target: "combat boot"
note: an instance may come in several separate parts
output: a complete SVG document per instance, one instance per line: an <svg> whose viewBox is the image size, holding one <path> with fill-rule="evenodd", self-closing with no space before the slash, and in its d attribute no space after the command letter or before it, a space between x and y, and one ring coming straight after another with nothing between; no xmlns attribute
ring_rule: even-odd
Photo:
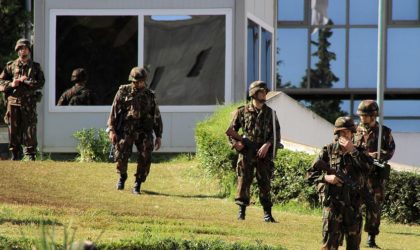
<svg viewBox="0 0 420 250"><path fill-rule="evenodd" d="M125 181L127 180L127 173L120 173L120 175L119 182L118 180L116 187L117 185L117 190L123 190L125 185Z"/></svg>
<svg viewBox="0 0 420 250"><path fill-rule="evenodd" d="M36 158L35 154L30 154L29 153L28 158L30 161L35 161L36 159Z"/></svg>
<svg viewBox="0 0 420 250"><path fill-rule="evenodd" d="M11 160L14 161L18 161L19 159L19 150L12 150L10 151L11 153Z"/></svg>
<svg viewBox="0 0 420 250"><path fill-rule="evenodd" d="M140 180L136 180L136 181L132 190L132 193L136 195L140 195L141 182Z"/></svg>
<svg viewBox="0 0 420 250"><path fill-rule="evenodd" d="M246 206L244 205L239 205L239 207L238 220L245 220L246 210Z"/></svg>
<svg viewBox="0 0 420 250"><path fill-rule="evenodd" d="M269 208L264 208L264 221L267 222L275 223L276 222L272 215L271 211L271 207Z"/></svg>
<svg viewBox="0 0 420 250"><path fill-rule="evenodd" d="M375 248L379 249L381 248L377 245L375 241L376 235L369 234L368 236L367 243L367 247L371 248Z"/></svg>

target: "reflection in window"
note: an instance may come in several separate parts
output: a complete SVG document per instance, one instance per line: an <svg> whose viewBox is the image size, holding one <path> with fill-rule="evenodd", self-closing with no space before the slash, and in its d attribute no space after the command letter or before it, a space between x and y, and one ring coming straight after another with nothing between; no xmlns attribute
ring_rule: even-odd
<svg viewBox="0 0 420 250"><path fill-rule="evenodd" d="M376 88L377 68L377 29L372 29L350 29L349 42L350 42L349 49L349 86L355 88Z"/></svg>
<svg viewBox="0 0 420 250"><path fill-rule="evenodd" d="M420 88L420 72L418 64L420 56L419 44L420 44L420 28L409 28L399 29L393 28L388 30L388 43L387 82L387 87L392 88Z"/></svg>
<svg viewBox="0 0 420 250"><path fill-rule="evenodd" d="M346 1L340 0L333 0L328 2L328 9L327 14L328 12L328 18L332 20L334 24L339 25L345 24L346 22Z"/></svg>
<svg viewBox="0 0 420 250"><path fill-rule="evenodd" d="M304 0L278 0L278 20L281 21L303 21L304 19Z"/></svg>
<svg viewBox="0 0 420 250"><path fill-rule="evenodd" d="M330 46L327 50L336 54L336 59L330 61L331 69L335 76L339 78L339 82L334 82L332 88L344 88L345 84L345 29L331 29L333 35L329 39ZM311 67L314 69L319 60L318 56L311 56ZM318 47L311 43L311 54L317 51ZM312 40L317 42L318 38L318 32L311 36Z"/></svg>
<svg viewBox="0 0 420 250"><path fill-rule="evenodd" d="M308 34L307 29L278 29L277 35L278 37L278 49L279 47L277 58L281 61L277 67L277 71L281 76L281 80L282 86L289 83L293 86L299 87L303 76L305 76L307 67L307 38Z"/></svg>
<svg viewBox="0 0 420 250"><path fill-rule="evenodd" d="M408 0L400 1L402 0L395 1L397 0L392 0L392 20L399 21L418 21L419 19L419 1L417 0Z"/></svg>
<svg viewBox="0 0 420 250"><path fill-rule="evenodd" d="M350 0L350 24L377 24L378 20L378 0Z"/></svg>
<svg viewBox="0 0 420 250"><path fill-rule="evenodd" d="M420 120L395 120L385 119L384 121L384 125L385 125L392 129L392 132L420 132Z"/></svg>
<svg viewBox="0 0 420 250"><path fill-rule="evenodd" d="M384 116L420 116L420 101L418 100L385 100L384 103L384 108L383 112Z"/></svg>
<svg viewBox="0 0 420 250"><path fill-rule="evenodd" d="M211 15L207 16L188 16L189 18L185 16L167 16L166 18L153 16L145 16L144 25L144 64L149 66L151 78L149 80L150 87L155 90L160 105L213 105L224 102L225 76L225 33L226 21L224 15Z"/></svg>
<svg viewBox="0 0 420 250"><path fill-rule="evenodd" d="M248 20L247 37L247 89L250 84L254 81L259 79L259 26L255 23L250 20Z"/></svg>
<svg viewBox="0 0 420 250"><path fill-rule="evenodd" d="M81 67L86 69L89 72L88 87L94 91L97 97L97 105L111 105L116 92L120 84L127 82L128 73L132 67L137 65L138 43L137 39L138 35L138 18L135 16L57 16L56 37L56 91L55 95L57 100L64 91L72 86L70 80L73 69Z"/></svg>
<svg viewBox="0 0 420 250"><path fill-rule="evenodd" d="M262 38L261 49L261 80L265 81L269 87L272 86L272 34L264 29L262 29L261 40Z"/></svg>

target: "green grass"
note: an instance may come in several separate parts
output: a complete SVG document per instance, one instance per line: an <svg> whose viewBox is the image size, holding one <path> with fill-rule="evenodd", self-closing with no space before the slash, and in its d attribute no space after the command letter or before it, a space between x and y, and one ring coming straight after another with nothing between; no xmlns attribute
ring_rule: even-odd
<svg viewBox="0 0 420 250"><path fill-rule="evenodd" d="M288 249L319 249L321 237L321 216L319 210L313 210L296 203L275 207L273 214L279 223L269 224L262 222L262 211L261 207L251 206L247 212L247 219L243 221L236 221L237 207L232 200L220 198L217 182L200 173L196 161L188 161L189 155L163 163L153 164L148 180L142 187L143 195L135 196L130 193L135 165L129 164L129 177L126 190L122 191L114 190L118 176L115 172L114 164L98 163L54 162L50 161L40 162L18 162L0 161L0 242L21 240L23 236L30 239L40 238L42 224L49 230L54 229L57 242L63 242L64 229L70 226L76 232L75 239L95 239L100 236L99 243L136 240L147 241L157 241L170 238L189 240L197 240L220 241L252 245L266 244L275 247L284 247ZM420 244L420 226L412 226L388 223L385 221L381 227L381 232L377 243L385 249L417 249ZM367 238L364 232L363 241Z"/></svg>

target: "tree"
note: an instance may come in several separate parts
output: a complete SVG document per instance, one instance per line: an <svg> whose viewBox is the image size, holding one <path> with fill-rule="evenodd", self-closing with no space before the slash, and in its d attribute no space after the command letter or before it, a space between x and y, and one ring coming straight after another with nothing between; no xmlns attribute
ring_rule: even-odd
<svg viewBox="0 0 420 250"><path fill-rule="evenodd" d="M332 85L340 80L332 71L330 62L336 59L336 54L328 50L331 44L328 40L333 34L330 27L334 24L330 19L327 26L318 30L318 42L311 41L311 44L317 46L317 50L311 55L314 57L318 57L318 61L315 66L315 70L311 68L309 74L310 80L308 83L308 78L306 74L302 79L301 86L303 88L307 88L309 83L311 88L330 88L334 86ZM341 99L327 99L329 100L322 99L313 99L309 100L305 100L307 107L333 124L337 117L346 115L348 114L340 109Z"/></svg>
<svg viewBox="0 0 420 250"><path fill-rule="evenodd" d="M7 62L11 60L16 58L16 52L14 51L14 47L17 40L22 37L25 32L27 22L30 20L30 13L25 10L24 1L8 0L0 0L0 66L0 73ZM5 111L5 103L4 98L2 93L0 93L0 122L2 124Z"/></svg>

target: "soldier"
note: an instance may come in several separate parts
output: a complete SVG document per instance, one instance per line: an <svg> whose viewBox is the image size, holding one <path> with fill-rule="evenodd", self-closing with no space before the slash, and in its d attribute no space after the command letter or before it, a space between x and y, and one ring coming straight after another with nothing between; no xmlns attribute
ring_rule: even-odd
<svg viewBox="0 0 420 250"><path fill-rule="evenodd" d="M365 164L363 159L364 155L361 148L357 148L353 145L352 140L353 134L356 130L352 117L339 117L335 122L334 134L336 135L334 142L323 147L319 155L315 160L312 166L307 172L307 180L315 185L319 193L323 207L323 244L322 249L337 249L342 244L344 235L346 236L346 241L347 249L360 249L362 218L361 207L363 200L363 188L365 184L365 174L369 169L369 165Z"/></svg>
<svg viewBox="0 0 420 250"><path fill-rule="evenodd" d="M238 220L245 220L246 207L250 204L250 187L252 183L254 172L256 169L256 176L259 188L259 198L264 210L264 221L269 222L275 222L271 212L272 205L270 192L271 190L271 181L274 163L273 158L275 153L272 149L280 145L280 126L274 111L265 104L267 91L269 91L266 85L263 81L254 81L249 88L249 95L252 99L247 105L239 107L236 112L226 133L229 137L231 145L239 152L239 156L237 164L237 191L235 203L239 205L239 209ZM243 136L239 136L237 132L242 127Z"/></svg>
<svg viewBox="0 0 420 250"><path fill-rule="evenodd" d="M74 85L73 87L65 91L61 96L57 104L58 106L69 105L95 105L96 99L94 94L91 90L86 87L86 84L88 79L88 75L86 70L82 68L78 68L73 71L71 77L71 81Z"/></svg>
<svg viewBox="0 0 420 250"><path fill-rule="evenodd" d="M130 72L128 80L132 83L120 86L120 87L114 99L111 112L108 121L108 126L109 138L115 146L115 156L114 158L117 163L117 172L120 176L117 186L117 190L123 190L125 182L127 178L127 169L128 161L132 153L133 144L135 144L138 150L137 169L135 176L135 183L132 192L135 194L140 194L141 183L145 182L150 170L151 160L151 156L153 149L158 150L161 145L162 129L163 129L161 116L156 100L154 92L146 87L147 72L144 68L134 67ZM153 145L153 131L155 134L155 142Z"/></svg>
<svg viewBox="0 0 420 250"><path fill-rule="evenodd" d="M367 161L372 165L373 160L377 158L383 167L374 166L372 171L368 173L368 177L367 186L373 195L375 206L366 206L366 221L364 229L368 234L368 238L367 243L368 247L378 248L375 239L379 233L379 229L381 216L381 210L384 199L384 194L385 182L389 177L390 167L386 162L392 158L395 150L395 144L391 133L391 129L385 126L382 126L382 133L380 158L378 159L378 145L379 127L380 125L376 121L379 111L377 103L372 100L364 100L359 104L357 113L360 117L360 122L357 128L357 132L354 138L355 144L358 146L364 147L371 158Z"/></svg>
<svg viewBox="0 0 420 250"><path fill-rule="evenodd" d="M22 38L16 42L15 51L19 54L16 60L8 62L4 70L0 75L0 91L3 91L7 100L7 109L5 117L5 121L8 125L9 137L9 149L12 154L12 160L19 160L22 144L25 146L24 153L31 160L35 160L37 145L36 127L37 123L36 103L41 99L42 95L40 91L44 85L45 79L39 63L32 61L30 56L31 50L31 45L29 40Z"/></svg>

